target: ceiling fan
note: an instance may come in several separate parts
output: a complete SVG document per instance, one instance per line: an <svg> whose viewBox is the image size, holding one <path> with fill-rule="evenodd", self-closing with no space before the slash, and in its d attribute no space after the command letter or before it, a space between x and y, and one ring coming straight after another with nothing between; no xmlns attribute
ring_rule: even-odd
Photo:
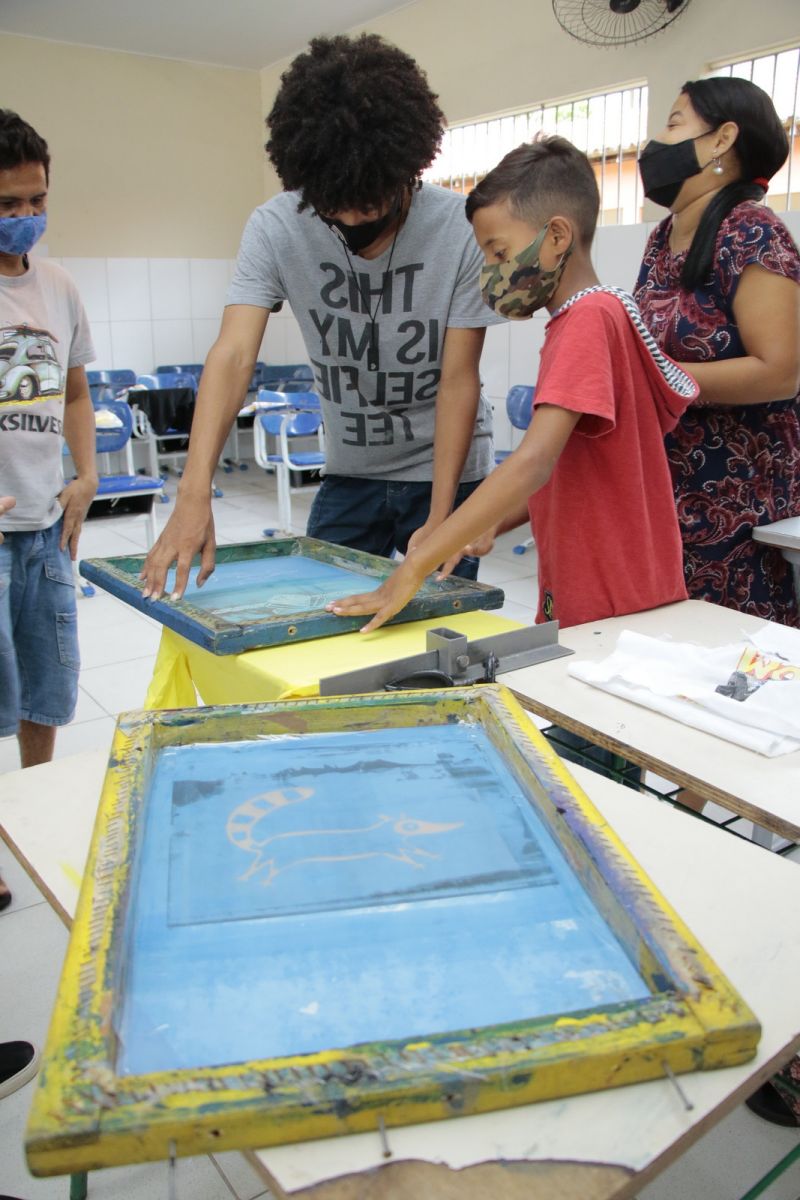
<svg viewBox="0 0 800 1200"><path fill-rule="evenodd" d="M591 45L607 47L626 45L644 40L663 30L678 18L688 7L690 0L552 0L553 11L559 23L566 32L578 40Z"/></svg>

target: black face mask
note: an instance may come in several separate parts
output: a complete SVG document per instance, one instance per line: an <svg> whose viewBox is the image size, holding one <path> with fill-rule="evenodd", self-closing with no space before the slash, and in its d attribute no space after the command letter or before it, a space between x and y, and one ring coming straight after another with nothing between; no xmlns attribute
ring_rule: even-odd
<svg viewBox="0 0 800 1200"><path fill-rule="evenodd" d="M326 217L320 217L328 226L338 231L350 252L357 254L377 240L380 235L398 215L402 206L402 194L400 194L388 212L382 216L373 220L356 225L348 225L334 219Z"/></svg>
<svg viewBox="0 0 800 1200"><path fill-rule="evenodd" d="M650 140L642 150L638 163L645 196L656 204L670 208L676 199L685 180L701 172L703 168L696 157L695 140L690 138L673 144Z"/></svg>

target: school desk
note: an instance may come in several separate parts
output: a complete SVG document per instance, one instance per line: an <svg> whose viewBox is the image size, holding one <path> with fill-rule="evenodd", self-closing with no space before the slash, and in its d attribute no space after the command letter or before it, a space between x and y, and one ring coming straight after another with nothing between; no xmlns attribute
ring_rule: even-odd
<svg viewBox="0 0 800 1200"><path fill-rule="evenodd" d="M464 633L471 641L520 628L520 623L491 613L476 611L459 615L448 615L384 628L366 636L357 632L300 643L249 651L236 655L214 655L165 627L163 631L152 679L144 704L147 709L194 706L199 695L204 704L232 704L297 698L319 694L319 678L424 653L426 630L443 627Z"/></svg>
<svg viewBox="0 0 800 1200"><path fill-rule="evenodd" d="M752 534L753 539L779 549L783 555L796 569L800 567L800 516L784 519L767 525L754 527Z"/></svg>
<svg viewBox="0 0 800 1200"><path fill-rule="evenodd" d="M718 646L737 641L765 626L765 621L705 602L690 600L635 614L576 626L560 632L559 643L574 650L576 655L505 673L501 681L513 691L523 707L608 749L773 833L800 842L800 752L769 758L698 730L569 676L568 667L572 661L603 659L615 649L620 631L627 630L650 636L669 636L673 641Z"/></svg>
<svg viewBox="0 0 800 1200"><path fill-rule="evenodd" d="M671 1082L664 1080L467 1118L389 1130L384 1144L377 1132L250 1152L248 1157L276 1196L293 1200L481 1200L631 1200L644 1185L760 1085L800 1047L800 1018L793 981L800 977L800 924L786 917L800 908L800 868L794 863L718 831L642 794L631 803L631 791L575 766L575 777L760 1019L763 1034L755 1058L744 1066L680 1076L678 1084L692 1108L688 1109ZM101 750L4 775L0 811L0 833L67 924L74 911L107 757ZM743 1179L742 1191L756 1181Z"/></svg>

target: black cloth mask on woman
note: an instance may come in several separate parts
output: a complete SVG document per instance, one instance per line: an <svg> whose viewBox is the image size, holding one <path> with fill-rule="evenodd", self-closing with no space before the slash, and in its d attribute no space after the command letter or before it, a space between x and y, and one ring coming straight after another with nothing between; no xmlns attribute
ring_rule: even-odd
<svg viewBox="0 0 800 1200"><path fill-rule="evenodd" d="M644 147L638 161L639 169L645 196L658 205L671 208L685 180L701 172L703 168L697 157L695 143L696 139L690 138L676 143L665 143L650 139Z"/></svg>

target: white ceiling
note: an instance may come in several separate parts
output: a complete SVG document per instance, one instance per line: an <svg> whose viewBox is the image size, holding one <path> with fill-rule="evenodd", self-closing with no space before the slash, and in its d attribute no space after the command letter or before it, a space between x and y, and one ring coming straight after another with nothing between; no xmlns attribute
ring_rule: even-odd
<svg viewBox="0 0 800 1200"><path fill-rule="evenodd" d="M0 32L37 37L94 47L232 67L258 69L300 51L314 35L339 33L408 4L408 0L197 0L0 0Z"/></svg>

